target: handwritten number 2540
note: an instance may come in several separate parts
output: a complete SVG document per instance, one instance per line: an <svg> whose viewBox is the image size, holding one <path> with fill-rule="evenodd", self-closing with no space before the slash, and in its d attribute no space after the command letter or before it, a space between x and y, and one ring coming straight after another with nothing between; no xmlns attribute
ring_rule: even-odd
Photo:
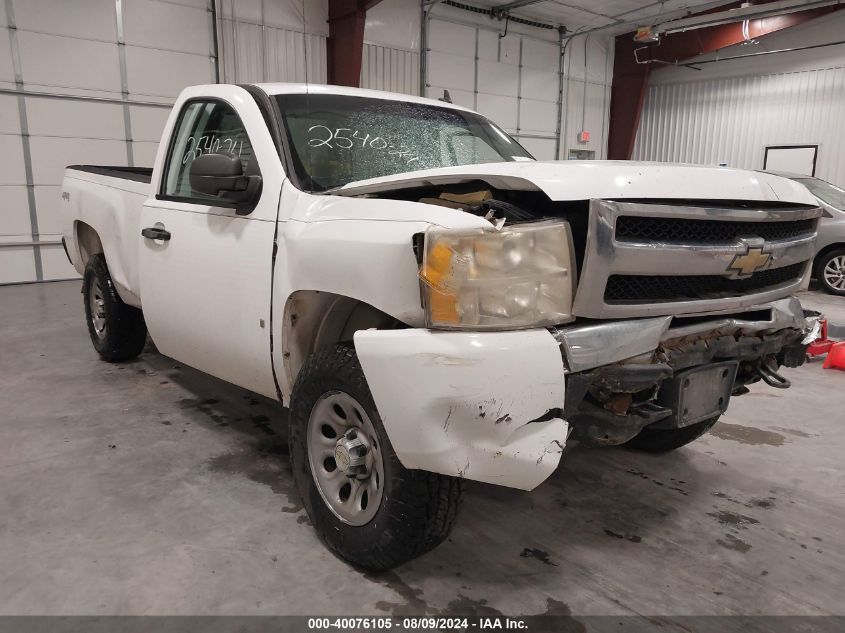
<svg viewBox="0 0 845 633"><path fill-rule="evenodd" d="M310 133L316 130L322 130L320 134L309 139L308 144L312 147L327 147L331 149L335 147L342 149L350 149L354 146L356 141L361 141L361 147L369 147L373 149L384 149L388 147L387 141L379 136L373 137L369 134L361 137L358 130L353 130L349 128L340 128L332 129L323 125L314 125L309 128L308 132Z"/></svg>
<svg viewBox="0 0 845 633"><path fill-rule="evenodd" d="M356 141L360 141L362 149L367 147L377 150L388 150L388 155L393 155L403 158L408 157L411 152L403 147L398 148L390 144L383 138L379 136L372 137L368 134L361 136L359 130L354 130L350 128L340 128L332 129L323 125L314 125L309 128L308 133L318 131L317 135L309 138L308 145L315 148L322 147L344 149L350 149L355 146ZM412 156L405 161L409 164L420 159L418 156Z"/></svg>

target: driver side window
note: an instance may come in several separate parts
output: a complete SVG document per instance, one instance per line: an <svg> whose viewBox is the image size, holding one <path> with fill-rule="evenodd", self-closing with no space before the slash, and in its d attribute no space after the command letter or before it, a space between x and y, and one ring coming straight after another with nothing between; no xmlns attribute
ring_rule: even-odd
<svg viewBox="0 0 845 633"><path fill-rule="evenodd" d="M204 154L230 154L240 159L245 175L259 175L259 171L249 138L240 118L231 106L220 101L192 101L184 106L173 134L166 164L161 194L168 197L207 200L215 200L215 197L193 190L190 184L190 168L194 159Z"/></svg>

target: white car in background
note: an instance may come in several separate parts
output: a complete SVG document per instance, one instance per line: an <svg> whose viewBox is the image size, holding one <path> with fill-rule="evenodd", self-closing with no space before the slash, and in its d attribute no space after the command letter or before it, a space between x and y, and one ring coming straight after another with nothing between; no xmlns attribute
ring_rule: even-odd
<svg viewBox="0 0 845 633"><path fill-rule="evenodd" d="M817 253L814 259L813 274L826 292L845 297L845 190L819 178L793 174L777 174L791 179L805 186L816 197L824 213L818 227Z"/></svg>

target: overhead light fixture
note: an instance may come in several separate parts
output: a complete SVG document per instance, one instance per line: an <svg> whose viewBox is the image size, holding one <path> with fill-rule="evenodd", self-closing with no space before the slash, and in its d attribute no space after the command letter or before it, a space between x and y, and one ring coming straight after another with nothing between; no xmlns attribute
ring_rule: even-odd
<svg viewBox="0 0 845 633"><path fill-rule="evenodd" d="M652 26L642 26L637 28L633 38L636 43L654 43L659 42L660 36L656 29Z"/></svg>

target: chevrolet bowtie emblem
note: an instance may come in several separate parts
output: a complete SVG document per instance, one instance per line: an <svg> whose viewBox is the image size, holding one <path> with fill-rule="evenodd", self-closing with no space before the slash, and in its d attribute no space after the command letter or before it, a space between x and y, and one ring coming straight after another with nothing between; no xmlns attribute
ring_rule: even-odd
<svg viewBox="0 0 845 633"><path fill-rule="evenodd" d="M763 252L763 247L759 246L747 247L746 253L736 255L727 269L728 272L732 272L740 276L749 276L768 265L771 261L772 257L770 253Z"/></svg>

